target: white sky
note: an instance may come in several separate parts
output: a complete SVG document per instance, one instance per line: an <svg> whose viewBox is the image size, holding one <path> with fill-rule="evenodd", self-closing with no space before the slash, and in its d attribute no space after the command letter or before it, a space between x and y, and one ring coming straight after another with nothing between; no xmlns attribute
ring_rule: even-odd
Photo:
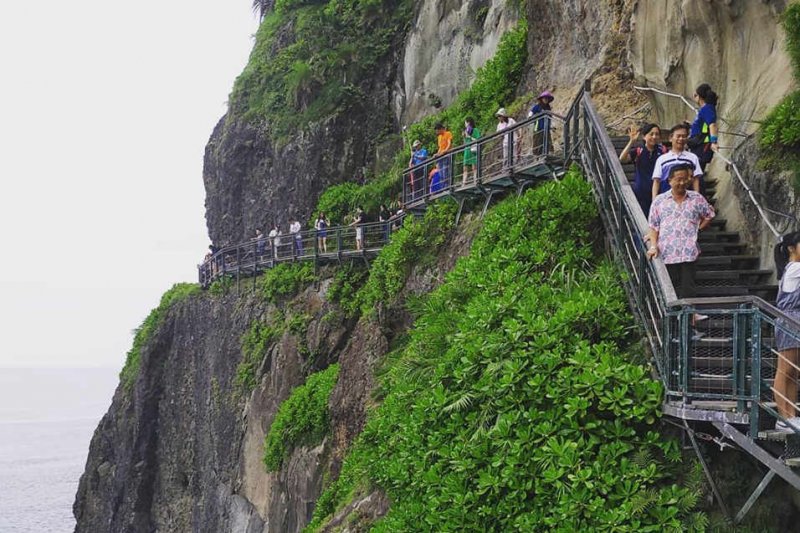
<svg viewBox="0 0 800 533"><path fill-rule="evenodd" d="M144 0L127 4L105 0L0 1L0 366L121 366L132 341L131 333L175 281L196 281L196 267L208 244L204 217L203 152L213 127L225 111L228 94L247 60L257 24L248 0L201 0L194 2Z"/></svg>

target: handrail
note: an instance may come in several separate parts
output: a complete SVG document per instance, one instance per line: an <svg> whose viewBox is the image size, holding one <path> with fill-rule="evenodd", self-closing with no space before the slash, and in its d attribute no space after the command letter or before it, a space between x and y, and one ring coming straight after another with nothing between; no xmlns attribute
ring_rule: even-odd
<svg viewBox="0 0 800 533"><path fill-rule="evenodd" d="M760 203L756 198L753 192L743 178L736 164L732 161L724 156L717 149L716 155L732 168L740 184L745 190L761 216L762 219L776 238L780 239L781 235L780 233L769 220Z"/></svg>
<svg viewBox="0 0 800 533"><path fill-rule="evenodd" d="M697 108L682 95L676 93L672 93L652 87L634 86L633 89L644 92L654 92L666 96L680 99L691 109L696 112L698 108ZM735 121L737 122L755 124L762 124L762 121L757 121L745 119L739 119ZM719 120L730 125L731 121L718 115ZM730 131L725 133L731 133Z"/></svg>
<svg viewBox="0 0 800 533"><path fill-rule="evenodd" d="M533 116L517 122L511 127L501 130L486 136L482 136L477 140L454 147L444 154L435 157L431 156L423 162L405 169L405 172L417 170L430 166L431 164L448 158L448 157L463 151L476 145L482 145L526 127L546 117L556 118L564 121L565 117L551 111L543 111Z"/></svg>
<svg viewBox="0 0 800 533"><path fill-rule="evenodd" d="M224 246L208 257L198 267L199 283L205 288L215 280L231 273L240 274L244 272L249 275L257 271L274 267L277 263L304 260L339 259L343 257L364 256L369 252L373 253L387 244L396 226L402 224L408 214L404 213L382 222L370 222L354 225L331 226L323 230L310 229L299 232L282 234L272 237L265 235L260 238L253 238L242 243ZM330 242L330 250L319 248L319 240L324 234ZM355 242L361 229L361 247Z"/></svg>

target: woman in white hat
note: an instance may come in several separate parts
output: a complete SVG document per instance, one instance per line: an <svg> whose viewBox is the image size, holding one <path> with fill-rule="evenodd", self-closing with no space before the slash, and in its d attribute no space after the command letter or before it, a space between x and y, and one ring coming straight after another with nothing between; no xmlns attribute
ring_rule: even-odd
<svg viewBox="0 0 800 533"><path fill-rule="evenodd" d="M508 115L504 107L501 107L495 114L499 121L495 130L498 132L514 126L516 122L513 118ZM505 168L509 166L509 138L513 135L505 135L503 138L503 167ZM515 151L518 146L518 142L515 142Z"/></svg>

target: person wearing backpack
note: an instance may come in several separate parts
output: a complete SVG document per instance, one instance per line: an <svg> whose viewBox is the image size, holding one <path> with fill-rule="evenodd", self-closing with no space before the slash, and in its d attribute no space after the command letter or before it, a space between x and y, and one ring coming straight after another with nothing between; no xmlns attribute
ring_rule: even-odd
<svg viewBox="0 0 800 533"><path fill-rule="evenodd" d="M718 96L706 82L698 86L693 96L695 101L700 107L694 120L691 125L689 137L687 144L690 151L698 157L702 171L705 173L706 166L712 160L714 153L718 148L717 138L718 132L716 107L718 100Z"/></svg>
<svg viewBox="0 0 800 533"><path fill-rule="evenodd" d="M618 157L622 163L634 162L635 168L633 190L644 215L648 216L652 200L652 179L656 161L659 157L667 152L667 148L660 143L661 135L660 129L656 124L648 123L637 129L634 125L628 129L629 141ZM634 146L640 134L644 141L643 145Z"/></svg>

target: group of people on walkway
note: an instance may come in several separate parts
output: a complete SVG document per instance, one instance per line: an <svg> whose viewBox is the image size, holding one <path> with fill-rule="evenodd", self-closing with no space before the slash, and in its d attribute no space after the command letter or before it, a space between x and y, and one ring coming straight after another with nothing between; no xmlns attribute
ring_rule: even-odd
<svg viewBox="0 0 800 533"><path fill-rule="evenodd" d="M411 153L408 163L408 187L409 197L413 199L427 192L435 194L452 185L453 171L452 166L455 156L441 158L428 168L421 166L431 158L438 158L452 152L454 148L454 134L441 122L434 125L437 142L437 151L431 156L420 140L414 140L411 146ZM469 116L464 119L464 128L461 133L462 187L477 180L478 175L481 129L477 126L473 117ZM545 115L536 120L533 126L533 153L546 153L552 145L550 133L551 118ZM517 157L521 151L522 135L509 134L502 137L502 155L503 167L509 167L511 154L509 144L513 142L513 152ZM528 116L530 118L552 110L551 105L555 97L548 91L544 91L537 97L536 102L529 111ZM496 133L517 125L516 120L502 107L494 114L498 121L495 128Z"/></svg>

